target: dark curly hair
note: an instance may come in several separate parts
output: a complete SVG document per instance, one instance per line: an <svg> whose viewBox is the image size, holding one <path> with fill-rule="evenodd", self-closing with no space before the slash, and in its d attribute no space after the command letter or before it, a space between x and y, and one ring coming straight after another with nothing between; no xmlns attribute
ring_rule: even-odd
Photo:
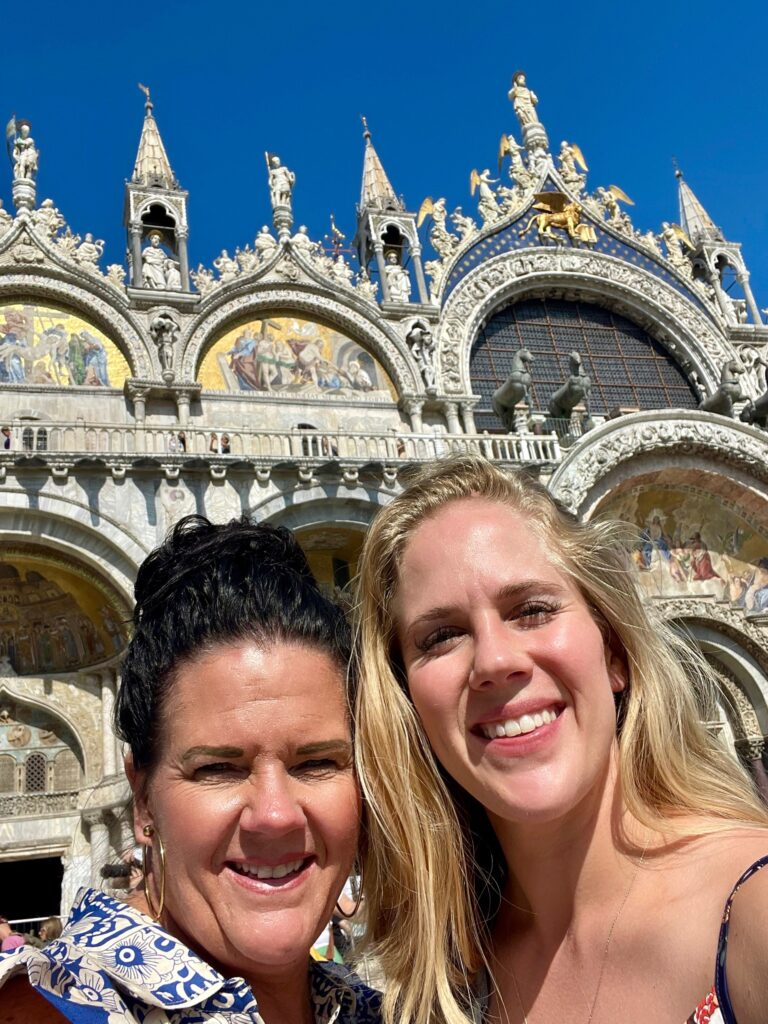
<svg viewBox="0 0 768 1024"><path fill-rule="evenodd" d="M157 762L163 708L179 665L217 644L250 639L262 644L285 642L311 646L326 654L346 673L350 656L350 630L341 610L323 595L293 534L285 528L253 523L246 515L225 525L215 525L201 515L190 515L179 521L162 544L141 564L135 585L134 631L122 664L122 679L115 710L116 733L130 748L136 769L152 768Z"/></svg>

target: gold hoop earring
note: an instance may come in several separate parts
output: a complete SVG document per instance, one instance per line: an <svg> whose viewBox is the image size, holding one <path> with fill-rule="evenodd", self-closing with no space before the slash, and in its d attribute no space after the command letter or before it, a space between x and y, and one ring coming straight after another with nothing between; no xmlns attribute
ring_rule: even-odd
<svg viewBox="0 0 768 1024"><path fill-rule="evenodd" d="M157 834L159 869L160 876L159 885L159 901L156 909L152 896L149 874L147 867L147 852L153 844L142 844L142 872L147 903L154 920L159 922L164 908L165 892L165 851L161 837ZM143 830L144 836L152 836L156 834L152 826L146 825Z"/></svg>
<svg viewBox="0 0 768 1024"><path fill-rule="evenodd" d="M335 909L338 916L346 920L354 918L360 908L363 898L363 882L362 871L358 877L358 893L356 901L352 911L346 914L341 908L337 900L335 905Z"/></svg>

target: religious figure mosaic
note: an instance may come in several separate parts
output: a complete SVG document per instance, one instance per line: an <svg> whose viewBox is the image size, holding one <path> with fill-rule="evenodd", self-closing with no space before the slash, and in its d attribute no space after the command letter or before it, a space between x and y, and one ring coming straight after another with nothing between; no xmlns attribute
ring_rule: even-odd
<svg viewBox="0 0 768 1024"><path fill-rule="evenodd" d="M673 488L650 488L623 495L600 510L634 525L639 529L639 537L632 554L643 592L653 597L711 596L743 611L747 616L768 615L768 536L712 496L698 491Z"/></svg>
<svg viewBox="0 0 768 1024"><path fill-rule="evenodd" d="M0 305L0 383L49 385L63 387L80 386L106 388L120 388L130 373L129 365L117 346L92 324L66 310L43 305L15 303Z"/></svg>
<svg viewBox="0 0 768 1024"><path fill-rule="evenodd" d="M372 395L395 398L395 388L381 365L354 340L325 325L291 316L278 316L270 318L250 321L229 331L216 341L201 363L198 378L207 390L254 391L303 395L343 393L344 397Z"/></svg>
<svg viewBox="0 0 768 1024"><path fill-rule="evenodd" d="M16 675L37 675L60 671L72 671L104 660L122 650L126 642L126 630L121 615L95 586L62 569L41 564L36 559L9 557L0 561L0 663L8 664Z"/></svg>

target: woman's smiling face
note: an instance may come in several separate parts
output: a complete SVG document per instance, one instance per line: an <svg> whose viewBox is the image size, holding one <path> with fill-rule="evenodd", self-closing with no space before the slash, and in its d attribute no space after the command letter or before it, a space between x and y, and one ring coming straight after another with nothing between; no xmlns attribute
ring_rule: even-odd
<svg viewBox="0 0 768 1024"><path fill-rule="evenodd" d="M278 642L264 647L248 640L219 645L185 662L177 669L163 713L160 762L147 774L139 773L135 780L137 841L146 842L141 829L150 823L164 843L166 858L166 911L162 917L166 928L227 973L253 978L306 961L309 948L328 920L355 855L360 807L354 772L342 669L324 653L312 647Z"/></svg>
<svg viewBox="0 0 768 1024"><path fill-rule="evenodd" d="M397 637L412 699L434 751L448 773L496 817L510 822L553 821L567 814L605 779L616 730L614 694L625 687L625 668L610 652L582 594L548 557L542 542L523 516L505 505L479 497L453 501L418 526L404 548L394 606Z"/></svg>

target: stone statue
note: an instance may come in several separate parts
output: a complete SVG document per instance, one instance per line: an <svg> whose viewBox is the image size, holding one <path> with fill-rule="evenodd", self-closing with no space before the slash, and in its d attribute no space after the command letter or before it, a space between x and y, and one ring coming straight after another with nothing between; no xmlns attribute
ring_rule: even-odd
<svg viewBox="0 0 768 1024"><path fill-rule="evenodd" d="M237 260L230 257L227 250L223 249L219 257L213 260L213 266L219 273L222 283L227 283L235 279L238 275L240 271Z"/></svg>
<svg viewBox="0 0 768 1024"><path fill-rule="evenodd" d="M768 364L759 358L757 361L763 366L765 372L764 391L756 400L748 400L740 414L740 420L749 424L755 425L768 430Z"/></svg>
<svg viewBox="0 0 768 1024"><path fill-rule="evenodd" d="M149 332L157 348L160 364L165 375L173 372L174 348L180 330L179 325L169 312L163 311L155 316L150 323Z"/></svg>
<svg viewBox="0 0 768 1024"><path fill-rule="evenodd" d="M37 176L39 153L30 134L31 127L29 122L24 120L15 121L16 133L13 148L13 180L34 180Z"/></svg>
<svg viewBox="0 0 768 1024"><path fill-rule="evenodd" d="M433 393L436 389L436 369L435 365L436 345L431 331L424 325L416 322L407 335L406 339L422 376L427 391Z"/></svg>
<svg viewBox="0 0 768 1024"><path fill-rule="evenodd" d="M551 396L548 407L549 415L554 418L565 419L569 417L575 407L583 403L588 408L589 394L592 386L590 377L585 372L581 355L576 351L571 351L569 358L570 374L563 386Z"/></svg>
<svg viewBox="0 0 768 1024"><path fill-rule="evenodd" d="M410 303L411 284L408 272L400 264L396 253L391 250L387 253L385 270L390 301L400 303Z"/></svg>
<svg viewBox="0 0 768 1024"><path fill-rule="evenodd" d="M353 276L353 272L350 267L346 264L343 254L339 253L336 257L332 264L330 275L332 278L342 284L351 285Z"/></svg>
<svg viewBox="0 0 768 1024"><path fill-rule="evenodd" d="M301 225L291 239L291 244L294 249L309 258L317 248L317 244L309 237L306 225Z"/></svg>
<svg viewBox="0 0 768 1024"><path fill-rule="evenodd" d="M212 272L199 263L197 270L190 272L190 277L201 296L205 297L218 287L220 282L216 281Z"/></svg>
<svg viewBox="0 0 768 1024"><path fill-rule="evenodd" d="M168 257L166 251L161 247L162 235L158 232L152 232L149 236L149 245L142 250L142 274L143 286L150 289L165 290L166 286L166 277L165 264Z"/></svg>
<svg viewBox="0 0 768 1024"><path fill-rule="evenodd" d="M471 173L470 180L471 194L474 195L477 189L478 195L478 211L484 224L497 220L500 215L500 211L496 195L490 186L498 181L490 177L490 170L487 168L479 173L474 169Z"/></svg>
<svg viewBox="0 0 768 1024"><path fill-rule="evenodd" d="M513 77L511 90L507 93L522 129L531 124L541 124L535 108L538 102L536 94L527 87L525 73L519 70Z"/></svg>
<svg viewBox="0 0 768 1024"><path fill-rule="evenodd" d="M272 207L274 209L278 207L291 207L292 190L295 183L295 174L282 164L279 157L275 154L266 154Z"/></svg>
<svg viewBox="0 0 768 1024"><path fill-rule="evenodd" d="M584 187L586 177L577 167L577 163L584 173L588 169L582 152L576 144L562 141L559 156L560 173L565 183L579 191Z"/></svg>
<svg viewBox="0 0 768 1024"><path fill-rule="evenodd" d="M92 233L86 233L85 238L73 253L74 258L82 267L90 272L94 273L98 272L98 261L103 254L105 244L103 240L94 240Z"/></svg>
<svg viewBox="0 0 768 1024"><path fill-rule="evenodd" d="M459 243L459 239L447 230L446 223L447 219L446 200L442 197L433 201L431 197L427 197L422 203L417 220L417 226L419 228L428 215L432 217L432 224L429 235L430 242L442 260L450 257Z"/></svg>
<svg viewBox="0 0 768 1024"><path fill-rule="evenodd" d="M254 271L257 267L259 263L258 257L250 245L246 245L244 248L236 247L235 254L235 258L241 271L247 273Z"/></svg>
<svg viewBox="0 0 768 1024"><path fill-rule="evenodd" d="M11 226L13 222L13 218L3 207L2 200L0 200L0 235L4 234Z"/></svg>
<svg viewBox="0 0 768 1024"><path fill-rule="evenodd" d="M699 408L704 411L715 413L731 418L734 416L733 403L744 398L739 378L745 371L744 367L739 360L734 358L727 361L722 368L719 386L714 393L701 401Z"/></svg>
<svg viewBox="0 0 768 1024"><path fill-rule="evenodd" d="M665 243L668 261L678 270L691 268L685 254L687 248L692 248L683 230L676 225L663 221L660 238Z"/></svg>
<svg viewBox="0 0 768 1024"><path fill-rule="evenodd" d="M69 259L75 259L75 252L82 239L78 234L74 234L69 226L67 226L65 232L55 239L55 244L65 257Z"/></svg>
<svg viewBox="0 0 768 1024"><path fill-rule="evenodd" d="M274 237L270 232L268 226L264 224L254 240L254 249L262 263L269 262L274 255L278 247L278 243Z"/></svg>
<svg viewBox="0 0 768 1024"><path fill-rule="evenodd" d="M165 261L164 267L167 290L182 290L181 276L178 262L169 257Z"/></svg>
<svg viewBox="0 0 768 1024"><path fill-rule="evenodd" d="M522 180L521 183L528 185L531 172L526 168L522 154L526 150L517 141L512 133L502 135L499 147L498 159L499 171L501 171L504 156L508 154L510 158L509 176L514 180Z"/></svg>
<svg viewBox="0 0 768 1024"><path fill-rule="evenodd" d="M362 267L357 274L356 289L364 298L372 302L377 302L378 283L372 281L366 269Z"/></svg>
<svg viewBox="0 0 768 1024"><path fill-rule="evenodd" d="M458 206L451 216L451 219L459 232L461 243L466 241L477 232L477 225L471 217L463 215L461 206Z"/></svg>
<svg viewBox="0 0 768 1024"><path fill-rule="evenodd" d="M494 413L498 416L507 431L512 432L515 428L515 407L521 403L531 404L530 396L531 374L530 369L533 362L533 356L528 349L523 348L517 351L513 358L511 371L506 381L493 393L491 402Z"/></svg>
<svg viewBox="0 0 768 1024"><path fill-rule="evenodd" d="M443 279L445 271L445 265L439 260L434 260L424 262L424 268L425 272L430 279L429 286L430 299L433 304L437 304L440 289Z"/></svg>
<svg viewBox="0 0 768 1024"><path fill-rule="evenodd" d="M54 205L52 199L48 198L41 203L40 207L32 213L32 220L35 227L41 227L45 235L49 238L53 238L65 225L65 220L61 213Z"/></svg>
<svg viewBox="0 0 768 1024"><path fill-rule="evenodd" d="M126 273L125 268L119 264L112 264L107 267L106 275L109 281L115 286L121 289L124 288Z"/></svg>

